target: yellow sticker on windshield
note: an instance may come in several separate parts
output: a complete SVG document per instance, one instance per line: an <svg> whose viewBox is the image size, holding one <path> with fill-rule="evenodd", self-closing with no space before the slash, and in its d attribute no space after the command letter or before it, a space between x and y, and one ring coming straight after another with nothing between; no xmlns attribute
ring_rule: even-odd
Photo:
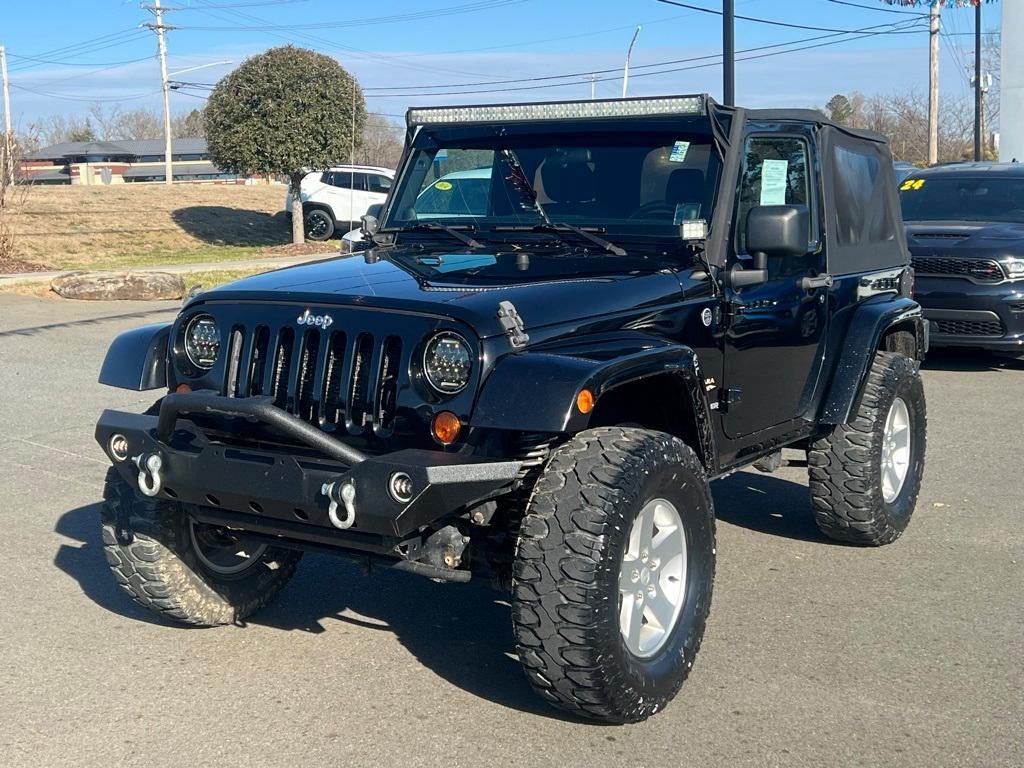
<svg viewBox="0 0 1024 768"><path fill-rule="evenodd" d="M452 183L445 181L440 181L435 184L435 186L438 190L447 191L452 190Z"/></svg>
<svg viewBox="0 0 1024 768"><path fill-rule="evenodd" d="M900 191L919 190L923 187L926 181L925 179L906 179L900 188Z"/></svg>

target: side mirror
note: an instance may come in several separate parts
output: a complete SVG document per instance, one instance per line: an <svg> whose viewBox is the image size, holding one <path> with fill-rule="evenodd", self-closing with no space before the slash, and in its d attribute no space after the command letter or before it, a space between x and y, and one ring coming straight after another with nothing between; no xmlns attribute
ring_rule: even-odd
<svg viewBox="0 0 1024 768"><path fill-rule="evenodd" d="M730 284L734 288L763 284L768 280L767 263L768 257L795 257L805 255L808 249L809 215L808 207L801 205L767 205L752 208L748 214L746 224L746 248L753 258L752 268L744 268L737 264L730 270Z"/></svg>
<svg viewBox="0 0 1024 768"><path fill-rule="evenodd" d="M770 257L795 257L805 255L808 250L808 236L810 221L808 208L803 205L771 205L754 207L748 213L746 225L747 230L746 243L747 251L752 254L763 253Z"/></svg>

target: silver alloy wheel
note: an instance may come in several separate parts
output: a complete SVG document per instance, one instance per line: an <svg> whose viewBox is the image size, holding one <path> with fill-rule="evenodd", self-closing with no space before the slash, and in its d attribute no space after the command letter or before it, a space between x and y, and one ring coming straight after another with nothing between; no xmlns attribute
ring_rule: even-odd
<svg viewBox="0 0 1024 768"><path fill-rule="evenodd" d="M192 546L198 558L206 568L219 575L237 575L256 564L267 549L266 543L251 546L251 542L246 538L221 527L198 523L193 520L188 524Z"/></svg>
<svg viewBox="0 0 1024 768"><path fill-rule="evenodd" d="M620 631L628 649L635 657L646 658L655 655L669 638L685 601L687 577L687 555L686 536L679 513L672 502L659 498L650 501L641 509L631 528L619 575L620 609Z"/></svg>
<svg viewBox="0 0 1024 768"><path fill-rule="evenodd" d="M911 427L908 407L902 398L897 397L893 402L887 417L884 430L881 460L881 479L883 498L886 503L894 502L902 490L909 472L911 457Z"/></svg>

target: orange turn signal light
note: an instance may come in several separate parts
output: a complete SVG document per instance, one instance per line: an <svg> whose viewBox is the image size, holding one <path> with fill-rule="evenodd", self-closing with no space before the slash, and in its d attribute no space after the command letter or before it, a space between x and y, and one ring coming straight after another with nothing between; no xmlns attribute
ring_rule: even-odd
<svg viewBox="0 0 1024 768"><path fill-rule="evenodd" d="M579 393L576 399L576 405L578 409L582 414L589 414L593 409L595 401L593 393L588 389L582 389Z"/></svg>
<svg viewBox="0 0 1024 768"><path fill-rule="evenodd" d="M433 435L438 441L444 445L450 445L457 439L461 430L461 421L457 415L449 411L442 411L436 414L432 422L432 431Z"/></svg>
<svg viewBox="0 0 1024 768"><path fill-rule="evenodd" d="M176 389L176 393L188 393L193 391L190 385L184 383L178 385Z"/></svg>

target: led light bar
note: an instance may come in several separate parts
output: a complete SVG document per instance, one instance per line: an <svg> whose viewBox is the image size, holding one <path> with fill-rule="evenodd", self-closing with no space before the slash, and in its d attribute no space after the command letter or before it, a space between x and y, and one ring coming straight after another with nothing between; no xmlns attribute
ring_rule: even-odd
<svg viewBox="0 0 1024 768"><path fill-rule="evenodd" d="M509 122L599 118L634 117L657 115L703 115L707 104L703 95L690 96L662 97L634 99L468 106L425 108L411 108L407 114L407 121L410 125L467 123L474 122Z"/></svg>

